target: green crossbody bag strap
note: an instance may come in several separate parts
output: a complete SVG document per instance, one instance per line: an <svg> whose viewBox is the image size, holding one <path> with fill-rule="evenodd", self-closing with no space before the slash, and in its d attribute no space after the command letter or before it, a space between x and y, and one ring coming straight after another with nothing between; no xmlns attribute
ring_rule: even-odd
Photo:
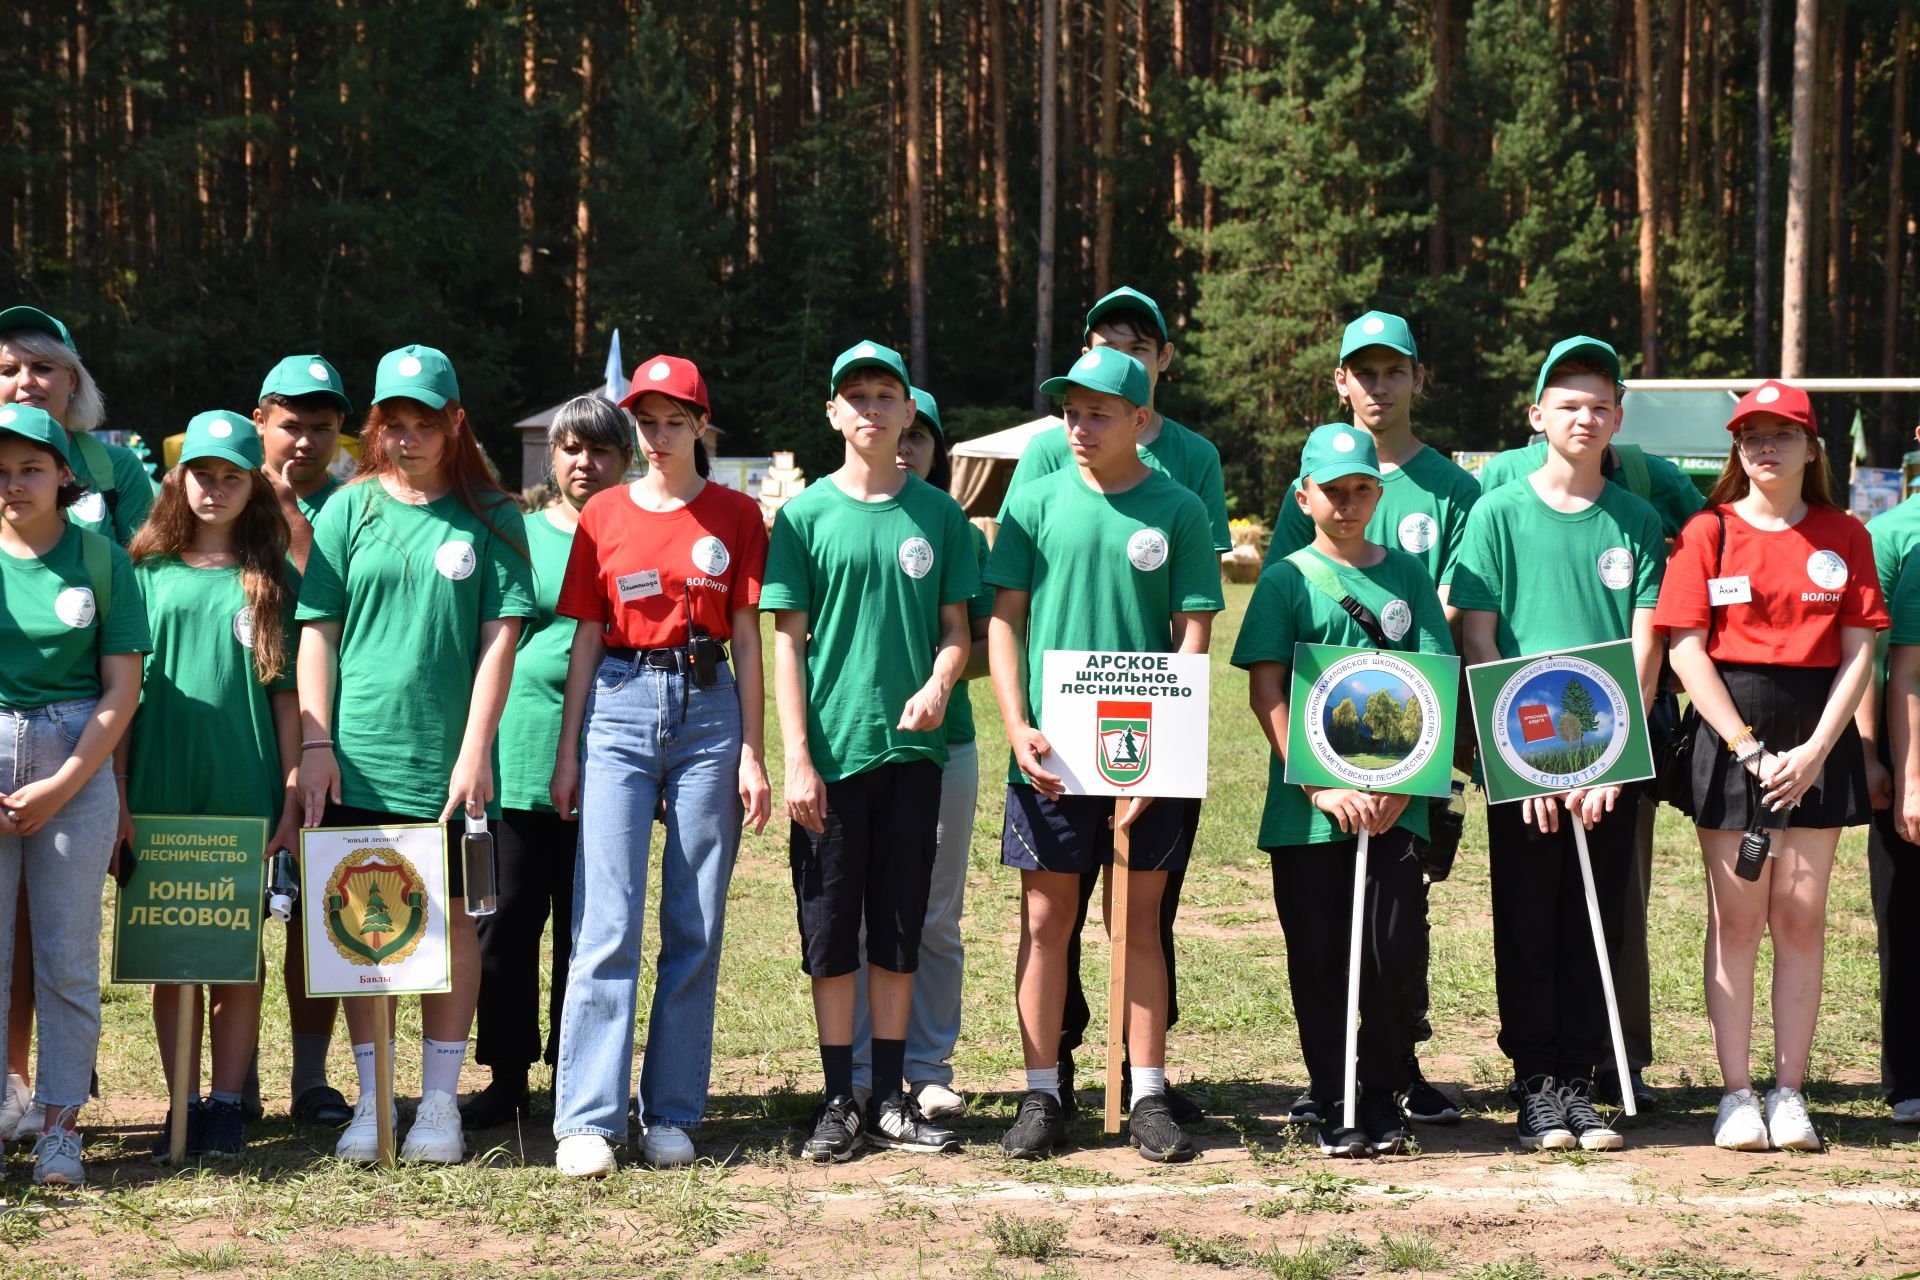
<svg viewBox="0 0 1920 1280"><path fill-rule="evenodd" d="M1299 571L1309 584L1339 605L1367 635L1377 649L1388 650L1396 647L1388 639L1378 619L1373 612L1346 591L1331 568L1304 546L1285 557L1285 561Z"/></svg>
<svg viewBox="0 0 1920 1280"><path fill-rule="evenodd" d="M1614 444L1619 456L1627 488L1636 496L1645 501L1651 501L1652 485L1650 471L1643 448L1634 444Z"/></svg>
<svg viewBox="0 0 1920 1280"><path fill-rule="evenodd" d="M112 540L102 534L76 526L76 532L80 533L84 567L89 579L95 599L97 624L103 629L111 609L112 597Z"/></svg>

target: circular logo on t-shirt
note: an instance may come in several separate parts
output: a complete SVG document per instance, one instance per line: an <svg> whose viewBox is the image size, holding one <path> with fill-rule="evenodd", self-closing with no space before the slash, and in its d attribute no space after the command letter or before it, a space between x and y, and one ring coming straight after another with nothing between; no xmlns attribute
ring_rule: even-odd
<svg viewBox="0 0 1920 1280"><path fill-rule="evenodd" d="M1412 616L1410 606L1404 601L1396 598L1386 603L1379 616L1382 630L1390 640L1398 641L1406 634L1412 624Z"/></svg>
<svg viewBox="0 0 1920 1280"><path fill-rule="evenodd" d="M730 553L718 537L708 536L695 541L690 550L691 558L695 565L710 576L723 573L730 563Z"/></svg>
<svg viewBox="0 0 1920 1280"><path fill-rule="evenodd" d="M1156 570L1165 563L1168 553L1168 545L1165 537L1159 530L1148 528L1139 530L1131 536L1127 545L1127 556L1131 564L1138 570L1149 572Z"/></svg>
<svg viewBox="0 0 1920 1280"><path fill-rule="evenodd" d="M915 536L903 541L898 550L898 561L903 571L916 580L923 578L931 571L934 563L934 550L924 537Z"/></svg>
<svg viewBox="0 0 1920 1280"><path fill-rule="evenodd" d="M1412 554L1422 554L1434 546L1437 536L1437 523L1430 514L1415 512L1404 517L1398 526L1397 535L1402 548Z"/></svg>
<svg viewBox="0 0 1920 1280"><path fill-rule="evenodd" d="M1602 553L1597 562L1598 575L1603 584L1609 588L1617 590L1626 588L1631 584L1634 573L1634 560L1630 551L1623 547L1613 547Z"/></svg>
<svg viewBox="0 0 1920 1280"><path fill-rule="evenodd" d="M1836 552L1829 550L1818 550L1811 554L1806 565L1808 575L1815 584L1824 590L1837 590L1845 584L1848 574L1848 567L1844 559Z"/></svg>
<svg viewBox="0 0 1920 1280"><path fill-rule="evenodd" d="M70 587L58 593L53 604L55 615L72 629L84 629L92 623L96 615L96 603L92 589L81 587Z"/></svg>
<svg viewBox="0 0 1920 1280"><path fill-rule="evenodd" d="M459 581L471 576L477 567L477 556L471 543L464 541L450 541L440 546L434 556L435 567L445 577L451 580Z"/></svg>
<svg viewBox="0 0 1920 1280"><path fill-rule="evenodd" d="M108 515L107 506L103 495L97 492L87 492L72 505L70 509L74 517L88 523L99 523L104 521Z"/></svg>
<svg viewBox="0 0 1920 1280"><path fill-rule="evenodd" d="M254 634L253 613L251 607L247 606L238 610L232 619L232 629L236 640L245 648L251 650L254 646Z"/></svg>
<svg viewBox="0 0 1920 1280"><path fill-rule="evenodd" d="M418 357L410 355L402 358L398 363L397 370L402 376L410 377L417 376L422 370L422 363Z"/></svg>

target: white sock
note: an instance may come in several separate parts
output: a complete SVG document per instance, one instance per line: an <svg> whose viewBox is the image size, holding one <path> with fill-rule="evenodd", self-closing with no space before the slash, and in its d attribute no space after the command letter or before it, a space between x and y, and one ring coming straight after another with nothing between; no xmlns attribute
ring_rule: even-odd
<svg viewBox="0 0 1920 1280"><path fill-rule="evenodd" d="M1131 1066L1130 1073L1132 1098L1136 1103L1141 1099L1164 1094L1166 1090L1165 1067L1153 1067Z"/></svg>
<svg viewBox="0 0 1920 1280"><path fill-rule="evenodd" d="M1059 1069L1057 1065L1053 1068L1035 1069L1026 1069L1026 1087L1028 1091L1057 1092L1060 1086Z"/></svg>
<svg viewBox="0 0 1920 1280"><path fill-rule="evenodd" d="M353 1044L352 1049L358 1080L360 1096L373 1097L377 1089L375 1045L371 1042L361 1044Z"/></svg>
<svg viewBox="0 0 1920 1280"><path fill-rule="evenodd" d="M468 1042L464 1039L457 1041L442 1041L425 1037L423 1053L422 1096L436 1091L457 1097L461 1069L463 1065Z"/></svg>

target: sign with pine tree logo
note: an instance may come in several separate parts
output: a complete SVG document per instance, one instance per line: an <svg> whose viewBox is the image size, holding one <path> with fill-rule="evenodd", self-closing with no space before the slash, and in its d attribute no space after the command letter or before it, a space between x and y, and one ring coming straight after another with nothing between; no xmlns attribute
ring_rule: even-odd
<svg viewBox="0 0 1920 1280"><path fill-rule="evenodd" d="M378 828L319 828L302 832L301 873L309 995L424 994L451 990L445 827L438 824L412 824Z"/></svg>
<svg viewBox="0 0 1920 1280"><path fill-rule="evenodd" d="M1202 797L1206 794L1210 663L1205 654L1047 650L1042 655L1040 678L1029 695L1037 702L1030 711L1052 749L1042 766L1061 777L1069 795Z"/></svg>
<svg viewBox="0 0 1920 1280"><path fill-rule="evenodd" d="M1467 677L1489 803L1499 803L1591 787L1621 784L1653 777L1654 767L1631 642L1626 640L1468 667Z"/></svg>
<svg viewBox="0 0 1920 1280"><path fill-rule="evenodd" d="M1397 794L1444 796L1450 794L1459 672L1459 660L1451 656L1297 643L1291 675L1290 717L1284 777L1287 784L1362 789Z"/></svg>

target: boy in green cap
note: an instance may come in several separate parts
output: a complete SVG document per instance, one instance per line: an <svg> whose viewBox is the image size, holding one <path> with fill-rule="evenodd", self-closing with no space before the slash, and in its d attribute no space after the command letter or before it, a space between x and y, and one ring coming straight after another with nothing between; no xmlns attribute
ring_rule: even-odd
<svg viewBox="0 0 1920 1280"><path fill-rule="evenodd" d="M327 469L337 453L343 425L352 408L338 371L321 355L285 356L264 377L252 418L265 454L261 472L271 485L289 527L288 557L295 569L304 572L312 541L312 524L327 501L342 485ZM350 1121L352 1113L342 1094L327 1081L326 1066L339 1000L306 996L304 979L303 918L298 912L288 926L284 979L292 1043L291 1114L295 1122L338 1127ZM250 1100L257 1105L257 1079L250 1077Z"/></svg>
<svg viewBox="0 0 1920 1280"><path fill-rule="evenodd" d="M1043 712L1042 655L1048 649L1205 653L1213 615L1224 607L1217 559L1202 502L1140 457L1138 441L1150 418L1151 378L1138 360L1102 344L1083 354L1066 375L1042 383L1042 393L1059 396L1074 464L1024 486L1008 502L985 577L998 591L989 633L990 671L1011 749L1001 861L1021 871L1023 921L1016 986L1028 1091L1000 1147L1012 1159L1043 1156L1065 1140L1061 1036L1082 885L1113 858L1112 802L1105 797L1069 796L1046 762L1052 748L1038 727ZM1190 854L1185 805L1135 799L1122 820L1130 829L1131 888L1127 938L1130 990L1126 1034L1131 1056L1130 1141L1151 1161L1182 1161L1195 1153L1164 1097L1168 983L1160 929L1162 899Z"/></svg>
<svg viewBox="0 0 1920 1280"><path fill-rule="evenodd" d="M1574 336L1556 345L1540 369L1530 419L1547 440L1546 462L1526 479L1484 494L1472 513L1452 578L1452 603L1461 610L1464 659L1476 664L1626 639L1632 640L1644 706L1657 680L1660 658L1651 621L1666 561L1659 517L1651 506L1603 477L1602 464L1618 422L1619 362L1612 347L1598 339ZM1623 1142L1591 1105L1592 1070L1611 1053L1600 971L1592 947L1569 942L1589 933L1584 894L1570 822L1586 826L1602 922L1610 951L1620 945L1640 785L1573 789L1570 794L1491 807L1488 836L1501 1050L1512 1060L1520 1087L1518 1137L1526 1148L1612 1150ZM1543 552L1564 570L1545 591L1535 567Z"/></svg>
<svg viewBox="0 0 1920 1280"><path fill-rule="evenodd" d="M958 1145L953 1133L930 1123L903 1090L905 1043L936 843L948 701L968 659L966 604L978 591L979 575L967 519L952 498L899 468L896 445L915 412L904 364L895 350L864 341L842 353L833 365L826 416L844 442L843 465L780 508L772 531L760 605L775 614L775 688L785 752L785 801L791 821L790 856L802 943L802 965L812 984L826 1095L802 1152L811 1161L846 1161L867 1141L898 1149L942 1152ZM871 1021L871 1098L864 1117L852 1094L855 974L860 969L862 920Z"/></svg>
<svg viewBox="0 0 1920 1280"><path fill-rule="evenodd" d="M1443 608L1447 603L1446 577L1457 554L1469 510L1480 495L1479 483L1447 456L1417 439L1410 421L1414 402L1422 393L1426 375L1411 328L1403 316L1371 310L1346 325L1333 378L1336 393L1351 411L1354 425L1368 432L1377 453L1381 474L1380 495L1365 534L1373 542L1398 549L1419 559L1437 588ZM1431 1038L1424 993L1414 1039L1405 1047L1412 1075L1404 1099L1411 1118L1428 1123L1458 1121L1458 1106L1423 1077L1414 1043ZM1270 567L1315 540L1316 528L1298 499L1302 481L1295 479L1276 516L1264 567ZM1324 1118L1322 1102L1309 1093L1296 1101L1289 1117L1294 1123L1314 1124ZM1422 993L1427 987L1425 959L1418 964ZM1436 860L1432 874L1443 879L1448 865ZM1448 801L1433 801L1430 812L1448 809ZM1457 628L1457 610L1447 609L1449 623ZM1422 837L1415 850L1424 855L1430 847ZM1425 882L1418 904L1425 920Z"/></svg>
<svg viewBox="0 0 1920 1280"><path fill-rule="evenodd" d="M1105 346L1139 360L1148 376L1147 422L1137 445L1143 463L1162 472L1199 497L1207 514L1213 546L1219 554L1232 548L1226 505L1219 450L1203 436L1160 414L1154 404L1160 378L1170 366L1175 349L1162 311L1154 299L1131 286L1118 287L1096 301L1085 316L1082 352ZM1071 943L1070 972L1061 1045L1062 1102L1070 1110L1075 1109L1073 1052L1082 1043L1091 1014L1080 976L1080 935L1099 876L1097 867L1083 881L1076 926ZM1074 468L1075 460L1065 429L1043 431L1028 442L1011 478L999 518L1004 523L1008 502L1022 486L1052 472ZM1185 859L1170 873L1162 901L1161 946L1167 973L1168 1027L1178 1023L1177 965L1173 930L1184 880ZM1188 1124L1201 1118L1200 1108L1171 1086L1165 1095L1176 1119ZM1202 801L1193 799L1178 802L1185 808L1183 839L1189 853L1196 836Z"/></svg>
<svg viewBox="0 0 1920 1280"><path fill-rule="evenodd" d="M1426 947L1423 875L1412 845L1427 832L1428 807L1405 796L1287 784L1284 775L1290 709L1288 680L1296 642L1444 654L1454 653L1447 618L1426 564L1412 553L1372 541L1385 483L1372 436L1358 427L1333 423L1317 428L1306 441L1292 504L1315 527L1312 541L1263 570L1238 636L1231 662L1248 671L1250 704L1272 748L1266 801L1257 842L1270 856L1276 909L1287 940L1289 982L1309 1084L1306 1098L1317 1099L1321 1152L1341 1157L1399 1152L1408 1139L1400 1099L1416 1078L1408 1047L1420 1014ZM1359 1038L1357 1130L1343 1127L1345 1004L1353 860L1361 829L1370 833Z"/></svg>

